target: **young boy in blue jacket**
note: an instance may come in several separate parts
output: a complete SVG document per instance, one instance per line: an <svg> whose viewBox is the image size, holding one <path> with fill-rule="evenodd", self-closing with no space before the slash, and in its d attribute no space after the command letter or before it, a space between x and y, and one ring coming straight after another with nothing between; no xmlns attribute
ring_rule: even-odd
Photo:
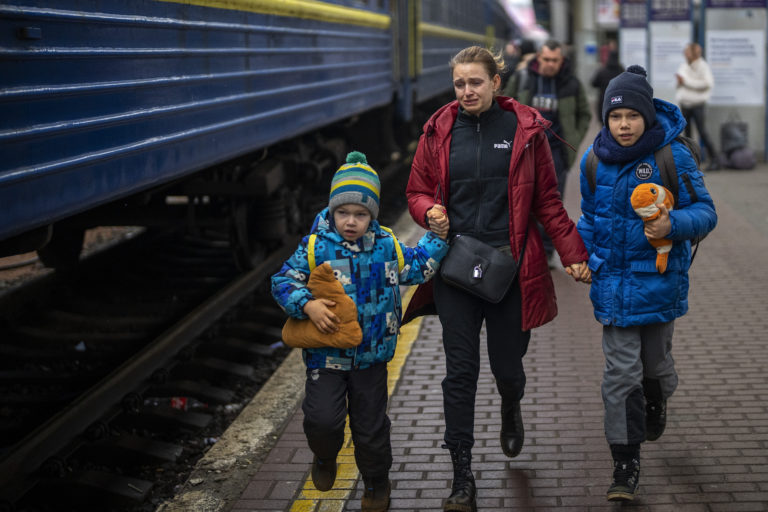
<svg viewBox="0 0 768 512"><path fill-rule="evenodd" d="M684 129L686 123L678 106L653 98L653 91L641 66L632 66L612 80L606 89L603 105L604 125L590 149L599 160L592 187L586 173L589 149L581 161L582 215L577 226L590 255L591 286L590 293L596 319L603 325L603 350L606 362L602 385L605 414L605 432L614 460L613 480L607 492L607 499L613 501L631 501L637 492L640 468L639 458L641 442L659 439L666 425L666 404L679 382L671 352L674 320L687 312L688 271L691 261L691 239L703 236L714 228L717 221L715 209L695 160L685 144L675 139ZM661 214L657 220L644 223L632 208L630 197L635 187L643 182L664 185L654 152L670 143L679 184L678 195L671 211L660 204ZM666 271L662 274L655 268L656 251L647 238L666 238L673 241Z"/></svg>
<svg viewBox="0 0 768 512"><path fill-rule="evenodd" d="M443 239L448 229L441 230L440 236L431 231L426 232L415 248L406 247L378 223L380 184L377 173L370 167L362 153L352 152L333 177L328 207L319 213L311 230L316 236L310 249L310 236L305 237L296 251L272 278L272 295L288 315L297 318L310 318L320 331L328 334L338 329L338 320L328 299L314 298L306 285L310 274L309 251L313 252L316 265L329 262L347 294L355 302L363 335L361 345L351 349L327 348L303 349L303 358L307 368L304 401L304 431L314 458L311 475L316 488L323 492L332 488L336 477L336 458L343 444L345 421L348 413L356 463L365 484L362 511L375 512L388 510L391 485L388 476L392 461L390 437L390 421L387 415L387 364L394 354L402 314L400 286L426 282L434 275L449 246Z"/></svg>

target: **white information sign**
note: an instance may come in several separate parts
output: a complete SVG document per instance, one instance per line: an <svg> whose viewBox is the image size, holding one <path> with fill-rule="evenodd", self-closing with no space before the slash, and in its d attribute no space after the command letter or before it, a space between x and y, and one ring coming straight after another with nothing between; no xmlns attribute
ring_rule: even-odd
<svg viewBox="0 0 768 512"><path fill-rule="evenodd" d="M709 30L706 34L706 59L713 73L715 85L709 104L716 105L763 105L765 86L765 32L758 30Z"/></svg>
<svg viewBox="0 0 768 512"><path fill-rule="evenodd" d="M676 80L675 75L680 64L684 62L683 52L685 47L691 40L692 23L688 22L666 22L652 22L649 27L650 35L650 82L654 90L654 97L675 103Z"/></svg>
<svg viewBox="0 0 768 512"><path fill-rule="evenodd" d="M621 28L619 35L619 58L620 62L625 68L631 65L639 65L648 70L647 59L647 30L644 28Z"/></svg>

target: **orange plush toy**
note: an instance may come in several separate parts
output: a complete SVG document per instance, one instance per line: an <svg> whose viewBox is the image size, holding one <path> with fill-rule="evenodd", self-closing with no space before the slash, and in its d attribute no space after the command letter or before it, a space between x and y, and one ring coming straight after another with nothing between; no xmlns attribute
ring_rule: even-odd
<svg viewBox="0 0 768 512"><path fill-rule="evenodd" d="M633 209L641 219L645 222L656 219L661 214L657 204L664 204L669 211L673 210L674 200L672 193L663 186L653 183L645 183L637 186L632 193L630 200ZM649 238L649 243L657 250L656 267L661 274L666 271L668 260L668 254L673 245L672 241L664 238L660 239L655 239Z"/></svg>
<svg viewBox="0 0 768 512"><path fill-rule="evenodd" d="M321 333L309 318L303 319L289 318L284 325L282 332L283 342L288 346L300 348L321 348L325 347L346 348L354 348L362 343L362 331L357 318L357 308L353 301L344 291L342 285L335 277L332 268L329 263L325 262L314 269L311 273L307 285L313 296L317 299L321 298L335 301L336 305L331 308L333 312L341 321L338 332L330 334Z"/></svg>

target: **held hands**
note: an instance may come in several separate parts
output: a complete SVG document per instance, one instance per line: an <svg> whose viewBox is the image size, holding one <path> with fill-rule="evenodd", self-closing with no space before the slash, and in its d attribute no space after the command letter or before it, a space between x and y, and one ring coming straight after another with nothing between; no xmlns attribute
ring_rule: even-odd
<svg viewBox="0 0 768 512"><path fill-rule="evenodd" d="M335 300L319 299L311 300L305 304L303 310L320 332L327 334L331 334L339 330L340 319L332 312L327 308L336 306Z"/></svg>
<svg viewBox="0 0 768 512"><path fill-rule="evenodd" d="M429 229L442 239L446 239L449 229L449 221L446 210L442 205L436 204L426 212Z"/></svg>
<svg viewBox="0 0 768 512"><path fill-rule="evenodd" d="M644 223L644 233L647 238L652 239L662 239L671 232L671 222L669 212L667 208L664 204L656 204L660 211L660 215L655 219Z"/></svg>
<svg viewBox="0 0 768 512"><path fill-rule="evenodd" d="M572 277L573 277L575 281L579 281L583 282L587 284L591 283L591 272L588 266L587 261L583 261L579 263L572 264L565 268L566 273Z"/></svg>

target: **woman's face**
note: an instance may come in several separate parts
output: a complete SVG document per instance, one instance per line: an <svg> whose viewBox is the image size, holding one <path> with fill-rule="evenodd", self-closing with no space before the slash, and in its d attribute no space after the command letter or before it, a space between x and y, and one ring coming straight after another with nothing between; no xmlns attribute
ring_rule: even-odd
<svg viewBox="0 0 768 512"><path fill-rule="evenodd" d="M645 124L644 119L638 111L627 108L617 108L609 112L607 118L609 131L613 137L621 146L626 147L634 145L644 133L645 129Z"/></svg>
<svg viewBox="0 0 768 512"><path fill-rule="evenodd" d="M461 107L469 114L477 116L491 107L495 91L500 87L500 76L497 74L490 78L483 64L475 63L456 64L453 71L453 81L456 97Z"/></svg>

